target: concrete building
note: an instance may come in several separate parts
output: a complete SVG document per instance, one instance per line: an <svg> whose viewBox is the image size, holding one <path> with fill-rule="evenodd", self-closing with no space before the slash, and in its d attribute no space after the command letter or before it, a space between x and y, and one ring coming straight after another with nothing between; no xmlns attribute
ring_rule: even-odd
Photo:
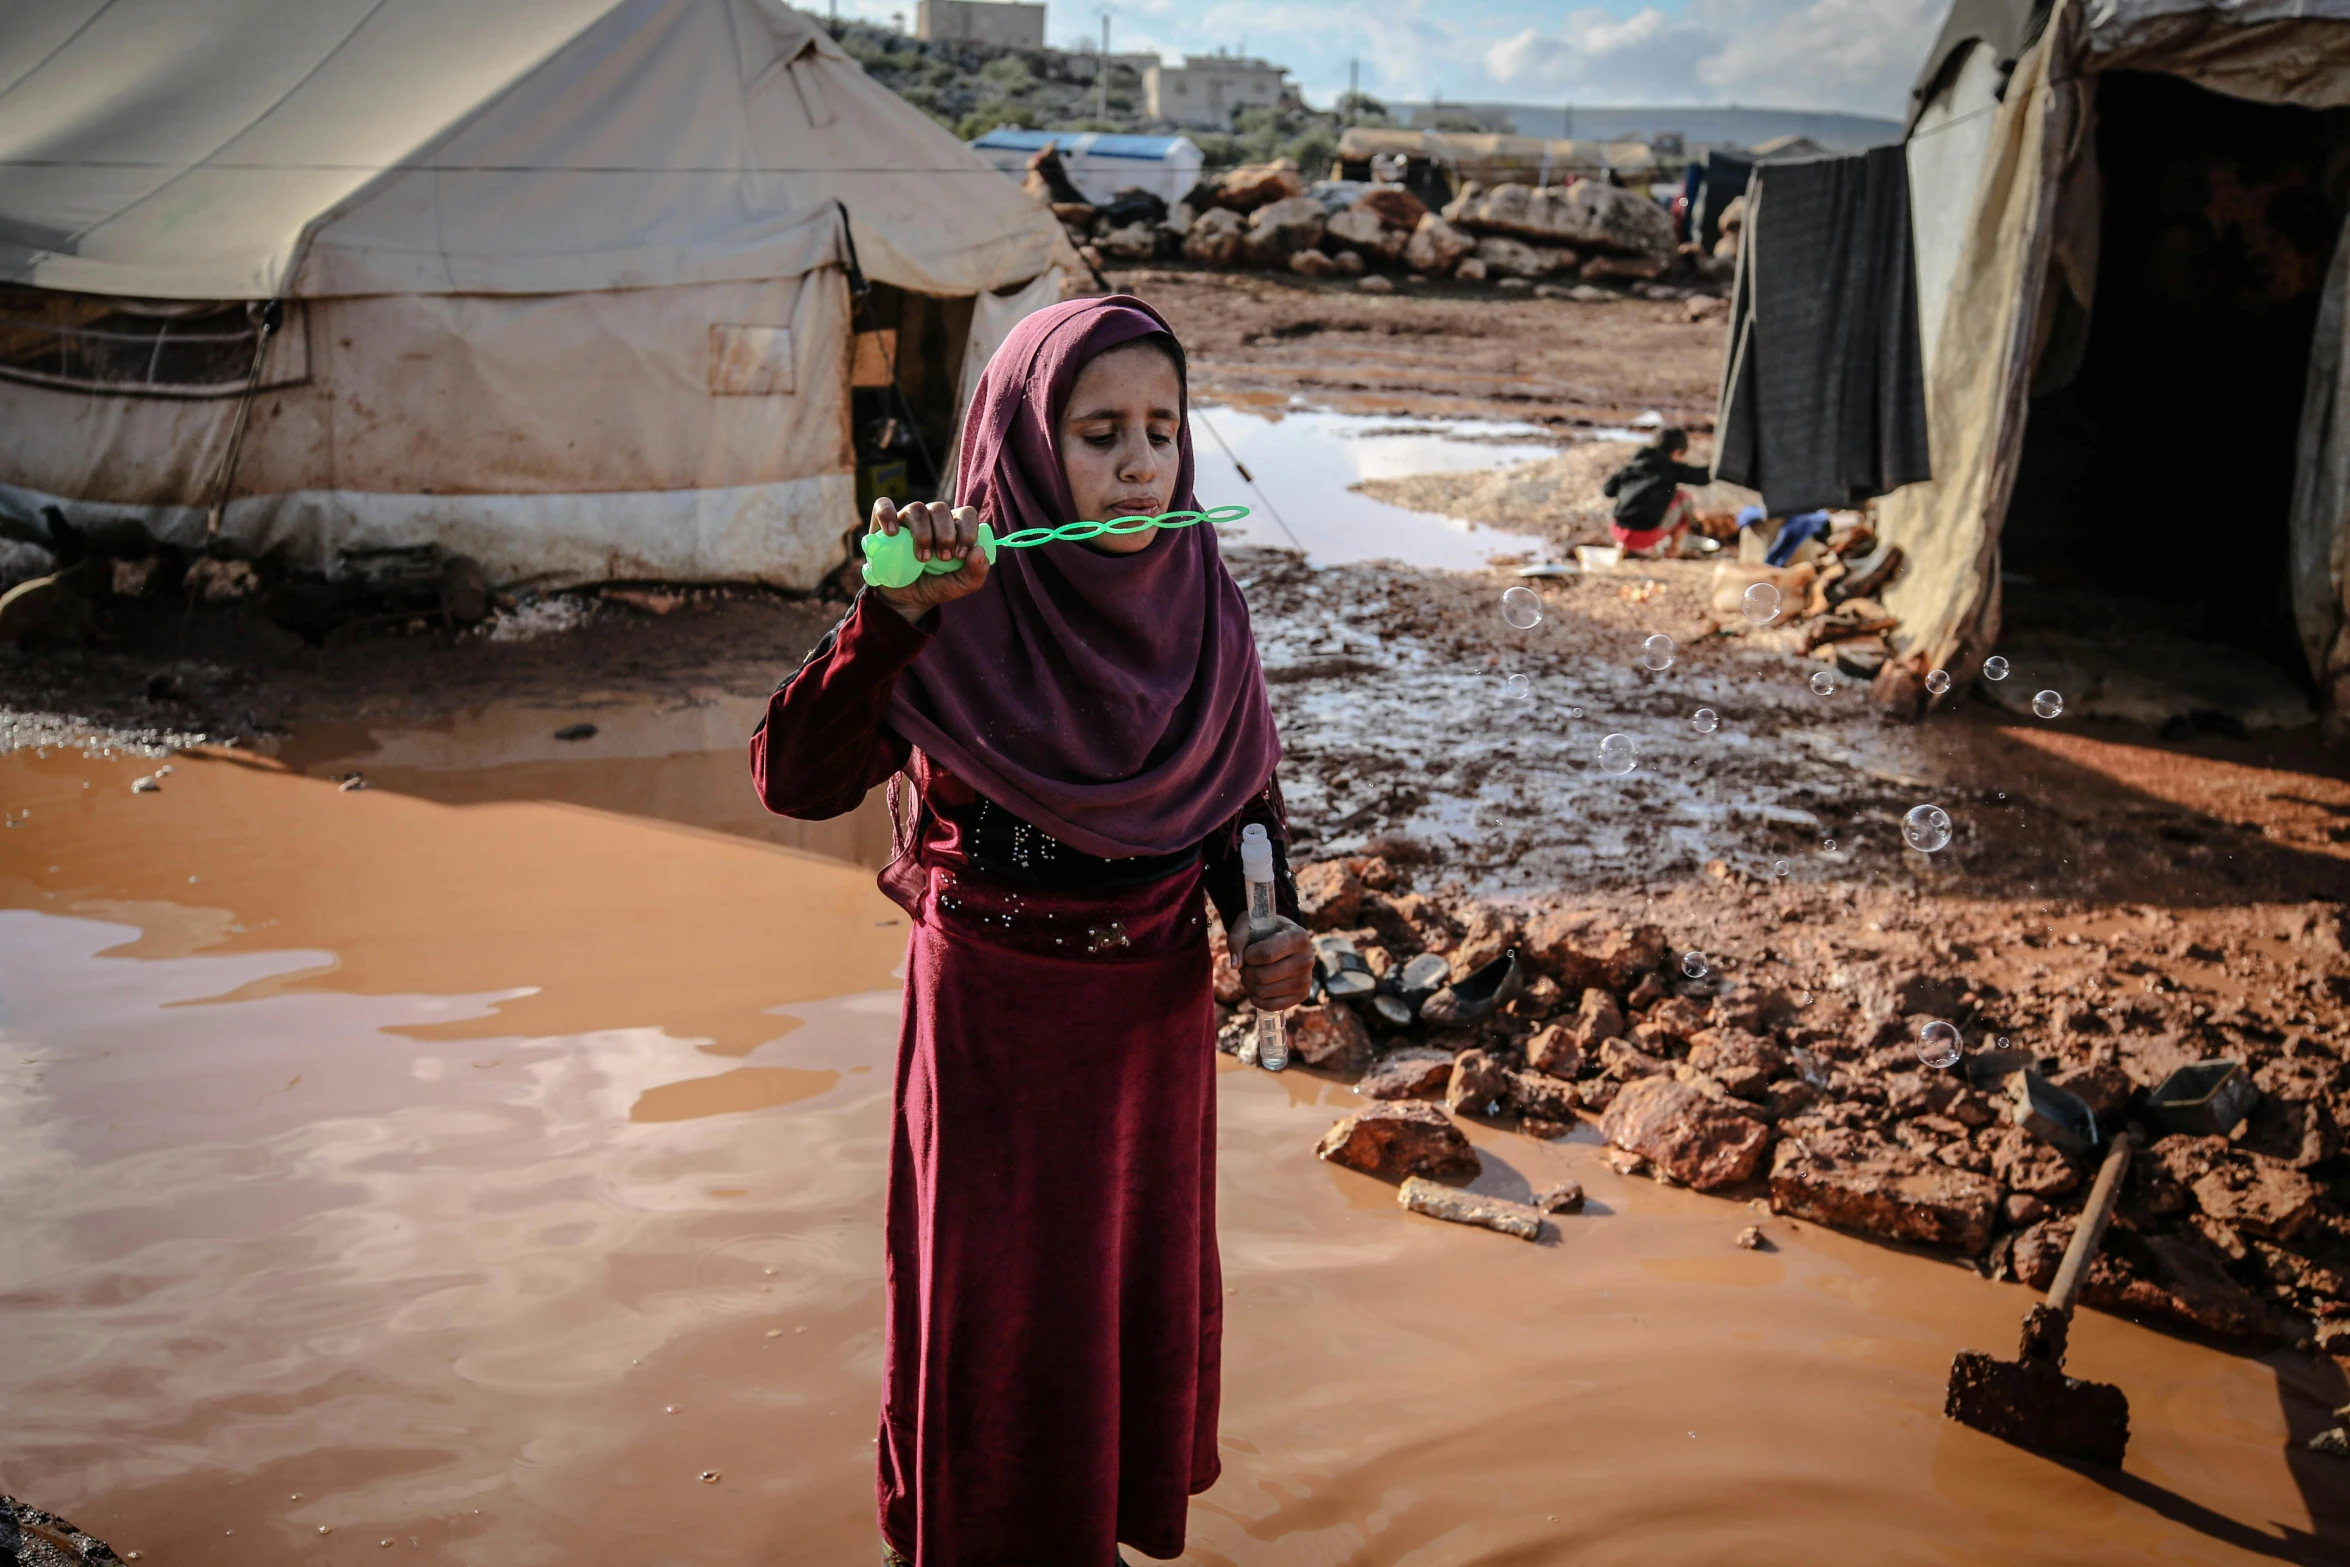
<svg viewBox="0 0 2350 1567"><path fill-rule="evenodd" d="M1040 3L1022 3L1018 0L919 0L916 35L923 40L972 43L1040 50L1045 46L1046 6Z"/></svg>
<svg viewBox="0 0 2350 1567"><path fill-rule="evenodd" d="M1182 125L1228 130L1234 113L1245 108L1278 106L1285 100L1285 69L1262 59L1220 55L1187 57L1181 66L1154 65L1144 70L1145 109L1150 118Z"/></svg>

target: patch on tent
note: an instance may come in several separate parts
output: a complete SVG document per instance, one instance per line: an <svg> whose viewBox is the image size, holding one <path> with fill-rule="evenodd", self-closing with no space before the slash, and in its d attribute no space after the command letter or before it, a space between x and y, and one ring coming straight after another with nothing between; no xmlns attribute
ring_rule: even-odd
<svg viewBox="0 0 2350 1567"><path fill-rule="evenodd" d="M791 328L785 327L733 324L711 325L708 389L713 395L786 395L796 390Z"/></svg>

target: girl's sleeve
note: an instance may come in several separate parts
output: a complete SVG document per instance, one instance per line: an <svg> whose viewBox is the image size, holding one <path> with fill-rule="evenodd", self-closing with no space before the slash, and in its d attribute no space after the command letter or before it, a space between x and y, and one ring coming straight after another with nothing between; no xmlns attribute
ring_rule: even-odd
<svg viewBox="0 0 2350 1567"><path fill-rule="evenodd" d="M912 746L884 723L896 678L925 648L932 632L910 622L875 595L861 590L850 609L771 696L765 717L749 743L752 779L763 803L770 812L802 819L823 819L851 812L870 790L906 765Z"/></svg>
<svg viewBox="0 0 2350 1567"><path fill-rule="evenodd" d="M1246 930L1246 891L1240 856L1240 840L1243 829L1253 823L1265 825L1272 846L1274 861L1274 892L1277 912L1303 924L1289 861L1286 810L1275 775L1229 822L1209 835L1202 845L1202 880L1228 934Z"/></svg>

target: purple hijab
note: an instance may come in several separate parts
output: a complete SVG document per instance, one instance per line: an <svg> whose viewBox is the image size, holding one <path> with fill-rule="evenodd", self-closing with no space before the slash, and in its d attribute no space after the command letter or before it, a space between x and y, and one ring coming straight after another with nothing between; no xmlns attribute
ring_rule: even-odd
<svg viewBox="0 0 2350 1567"><path fill-rule="evenodd" d="M1228 821L1269 780L1280 751L1243 598L1221 559L1211 524L1158 533L1146 549L1119 557L1069 541L1001 552L982 591L941 608L941 630L897 682L889 715L892 727L991 801L1077 850L1104 857L1156 855L1188 848ZM1152 307L1126 295L1068 301L1024 317L990 359L967 411L955 494L998 533L1079 520L1060 460L1056 430L1081 367L1107 349L1170 328ZM1173 510L1197 509L1186 397L1178 434Z"/></svg>

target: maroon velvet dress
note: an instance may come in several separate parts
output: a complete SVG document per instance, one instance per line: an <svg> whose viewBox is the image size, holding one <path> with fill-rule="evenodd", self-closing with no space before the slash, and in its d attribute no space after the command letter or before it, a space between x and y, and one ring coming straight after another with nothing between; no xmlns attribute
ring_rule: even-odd
<svg viewBox="0 0 2350 1567"><path fill-rule="evenodd" d="M1162 1559L1182 1553L1188 1498L1216 1480L1222 1286L1214 1230L1214 1020L1203 887L1231 929L1243 906L1237 842L1242 825L1262 821L1280 849L1286 829L1274 781L1194 851L1133 861L1091 859L1010 816L892 732L885 721L894 680L926 647L930 634L867 593L774 696L751 749L753 778L768 809L802 819L841 815L902 769L913 781L917 803L881 885L913 915L895 1091L886 1223L887 1340L877 1496L884 1539L921 1567L1110 1567L1119 1541ZM1284 911L1296 917L1286 868L1277 879Z"/></svg>

